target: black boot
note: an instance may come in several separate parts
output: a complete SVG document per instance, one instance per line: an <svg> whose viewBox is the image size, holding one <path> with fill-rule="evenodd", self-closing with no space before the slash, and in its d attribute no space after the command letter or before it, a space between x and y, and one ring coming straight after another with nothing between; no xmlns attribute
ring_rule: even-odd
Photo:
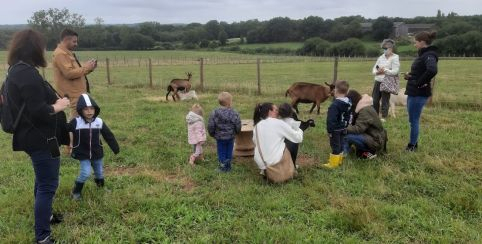
<svg viewBox="0 0 482 244"><path fill-rule="evenodd" d="M80 200L81 198L81 192L83 188L84 184L85 183L81 183L76 181L74 187L72 191L72 198L75 200Z"/></svg>
<svg viewBox="0 0 482 244"><path fill-rule="evenodd" d="M104 179L103 178L101 179L94 179L95 183L96 183L97 187L104 187Z"/></svg>
<svg viewBox="0 0 482 244"><path fill-rule="evenodd" d="M414 144L411 144L409 143L406 148L405 150L411 152L412 152L416 151L418 147L418 143Z"/></svg>

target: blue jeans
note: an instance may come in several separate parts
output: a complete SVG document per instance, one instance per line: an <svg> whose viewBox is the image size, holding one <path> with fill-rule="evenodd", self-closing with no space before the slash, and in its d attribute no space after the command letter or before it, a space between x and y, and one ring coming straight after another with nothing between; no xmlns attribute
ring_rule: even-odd
<svg viewBox="0 0 482 244"><path fill-rule="evenodd" d="M231 169L231 162L233 155L234 139L229 139L227 140L216 140L217 144L218 162L219 160L220 166L220 170L223 171L230 171Z"/></svg>
<svg viewBox="0 0 482 244"><path fill-rule="evenodd" d="M35 236L37 240L42 240L51 235L50 222L50 218L52 214L52 202L59 184L59 178L60 158L52 158L49 150L41 150L37 151L27 152L31 159L35 175L34 195L35 199L34 207L35 225Z"/></svg>
<svg viewBox="0 0 482 244"><path fill-rule="evenodd" d="M330 145L332 150L332 154L337 155L343 152L343 146L344 136L345 136L343 131L333 131L333 132L329 134Z"/></svg>
<svg viewBox="0 0 482 244"><path fill-rule="evenodd" d="M343 150L346 155L347 155L350 153L350 149L351 145L355 145L357 151L360 152L365 152L369 150L366 144L366 142L364 136L361 134L347 134L346 136L345 134L344 141Z"/></svg>
<svg viewBox="0 0 482 244"><path fill-rule="evenodd" d="M77 178L76 182L83 183L85 183L90 176L91 170L91 164L94 171L95 179L102 179L104 178L103 173L103 160L101 157L100 159L92 160L87 159L85 160L80 160L80 172L78 177Z"/></svg>
<svg viewBox="0 0 482 244"><path fill-rule="evenodd" d="M421 115L423 108L426 103L428 99L428 97L418 96L408 96L407 99L407 109L409 117L410 129L410 144L414 145L417 144L418 140L419 130L419 124Z"/></svg>

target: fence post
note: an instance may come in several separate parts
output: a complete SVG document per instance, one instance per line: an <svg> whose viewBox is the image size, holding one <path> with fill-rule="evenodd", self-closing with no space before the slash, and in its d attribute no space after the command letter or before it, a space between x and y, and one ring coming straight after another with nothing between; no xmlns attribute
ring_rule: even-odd
<svg viewBox="0 0 482 244"><path fill-rule="evenodd" d="M109 59L110 58L106 58L106 67L107 75L107 79L109 86L111 83L110 74Z"/></svg>
<svg viewBox="0 0 482 244"><path fill-rule="evenodd" d="M148 65L149 69L148 67L149 75L150 86L151 90L153 88L152 73L152 62L150 57L148 60Z"/></svg>
<svg viewBox="0 0 482 244"><path fill-rule="evenodd" d="M261 84L260 69L260 58L257 58L257 79L258 91L258 95L261 95Z"/></svg>
<svg viewBox="0 0 482 244"><path fill-rule="evenodd" d="M200 90L203 91L204 91L204 58L201 58L199 59L200 63Z"/></svg>
<svg viewBox="0 0 482 244"><path fill-rule="evenodd" d="M337 56L335 56L334 68L333 81L332 83L334 84L335 83L337 79L338 65L339 57Z"/></svg>

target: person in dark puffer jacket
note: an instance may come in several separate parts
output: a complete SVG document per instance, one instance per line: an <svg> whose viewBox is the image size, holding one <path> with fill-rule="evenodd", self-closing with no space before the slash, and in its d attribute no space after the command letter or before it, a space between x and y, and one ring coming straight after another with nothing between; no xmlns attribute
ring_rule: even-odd
<svg viewBox="0 0 482 244"><path fill-rule="evenodd" d="M211 114L208 121L208 134L216 139L217 146L218 160L220 165L218 170L221 172L229 172L231 169L231 163L233 155L234 138L236 134L240 132L241 128L241 122L239 113L232 109L232 95L227 92L221 92L218 96L218 100L221 107L214 110Z"/></svg>
<svg viewBox="0 0 482 244"><path fill-rule="evenodd" d="M100 112L100 108L90 96L86 94L82 94L79 98L77 105L78 116L70 121L68 127L71 134L71 143L70 147L72 151L71 154L72 158L80 160L80 173L76 180L72 192L72 196L75 200L79 200L81 197L81 192L86 181L90 177L91 164L93 168L95 176L95 182L98 187L104 187L103 162L103 146L100 138L101 134L111 149L115 154L119 153L119 146L113 134L104 121L100 118L98 116Z"/></svg>
<svg viewBox="0 0 482 244"><path fill-rule="evenodd" d="M412 62L411 71L404 76L405 80L407 80L406 92L407 98L407 109L409 117L410 128L410 140L406 148L406 151L414 151L418 148L419 125L422 110L428 99L432 95L431 80L438 72L437 64L438 60L437 47L431 45L432 41L436 38L436 33L423 31L415 35L415 46L418 50L418 57Z"/></svg>

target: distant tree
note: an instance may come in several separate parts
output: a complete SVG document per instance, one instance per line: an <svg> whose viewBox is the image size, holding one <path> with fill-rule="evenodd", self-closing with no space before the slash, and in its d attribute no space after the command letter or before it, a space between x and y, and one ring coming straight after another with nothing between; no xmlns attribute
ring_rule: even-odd
<svg viewBox="0 0 482 244"><path fill-rule="evenodd" d="M47 46L50 48L54 48L59 41L59 37L60 33L64 28L69 27L75 29L79 29L85 25L85 19L82 15L74 13L70 13L68 9L65 8L60 10L56 8L49 8L48 10L44 10L36 11L29 20L27 20L28 23L32 28L37 30L44 34L47 40Z"/></svg>
<svg viewBox="0 0 482 244"><path fill-rule="evenodd" d="M222 46L226 45L228 37L227 33L223 30L225 29L221 29L219 32L218 36L218 40L221 46Z"/></svg>
<svg viewBox="0 0 482 244"><path fill-rule="evenodd" d="M99 17L95 17L97 18L94 18L94 21L95 25L100 26L102 26L104 23L105 22L103 18Z"/></svg>
<svg viewBox="0 0 482 244"><path fill-rule="evenodd" d="M458 21L456 22L451 22L446 24L441 27L437 33L438 37L442 38L450 35L459 34L463 34L470 31L475 30L476 30L476 27L464 21Z"/></svg>
<svg viewBox="0 0 482 244"><path fill-rule="evenodd" d="M151 37L143 35L139 33L130 33L124 36L123 36L121 44L124 49L131 50L144 50L149 49L153 47L155 43L153 39Z"/></svg>
<svg viewBox="0 0 482 244"><path fill-rule="evenodd" d="M302 39L307 39L313 37L321 37L322 31L323 33L324 22L323 18L315 16L310 16L300 21L300 25L299 27L302 34L301 35Z"/></svg>
<svg viewBox="0 0 482 244"><path fill-rule="evenodd" d="M388 18L388 17L383 16L378 18L373 22L372 29L372 36L375 41L380 41L386 38L387 38L391 35L393 28L393 21Z"/></svg>
<svg viewBox="0 0 482 244"><path fill-rule="evenodd" d="M212 21L208 21L204 26L205 32L206 30L208 40L214 40L218 39L219 34L221 30L221 27L218 21L216 20L210 20Z"/></svg>
<svg viewBox="0 0 482 244"><path fill-rule="evenodd" d="M282 42L293 41L298 40L298 31L296 27L296 22L286 17L276 17L278 18L273 18L267 22L265 26L260 34L261 39L260 42Z"/></svg>
<svg viewBox="0 0 482 244"><path fill-rule="evenodd" d="M161 24L157 22L146 22L139 24L138 29L139 27L139 33L145 36L149 36L150 37L154 40L157 41L161 41L159 32Z"/></svg>

